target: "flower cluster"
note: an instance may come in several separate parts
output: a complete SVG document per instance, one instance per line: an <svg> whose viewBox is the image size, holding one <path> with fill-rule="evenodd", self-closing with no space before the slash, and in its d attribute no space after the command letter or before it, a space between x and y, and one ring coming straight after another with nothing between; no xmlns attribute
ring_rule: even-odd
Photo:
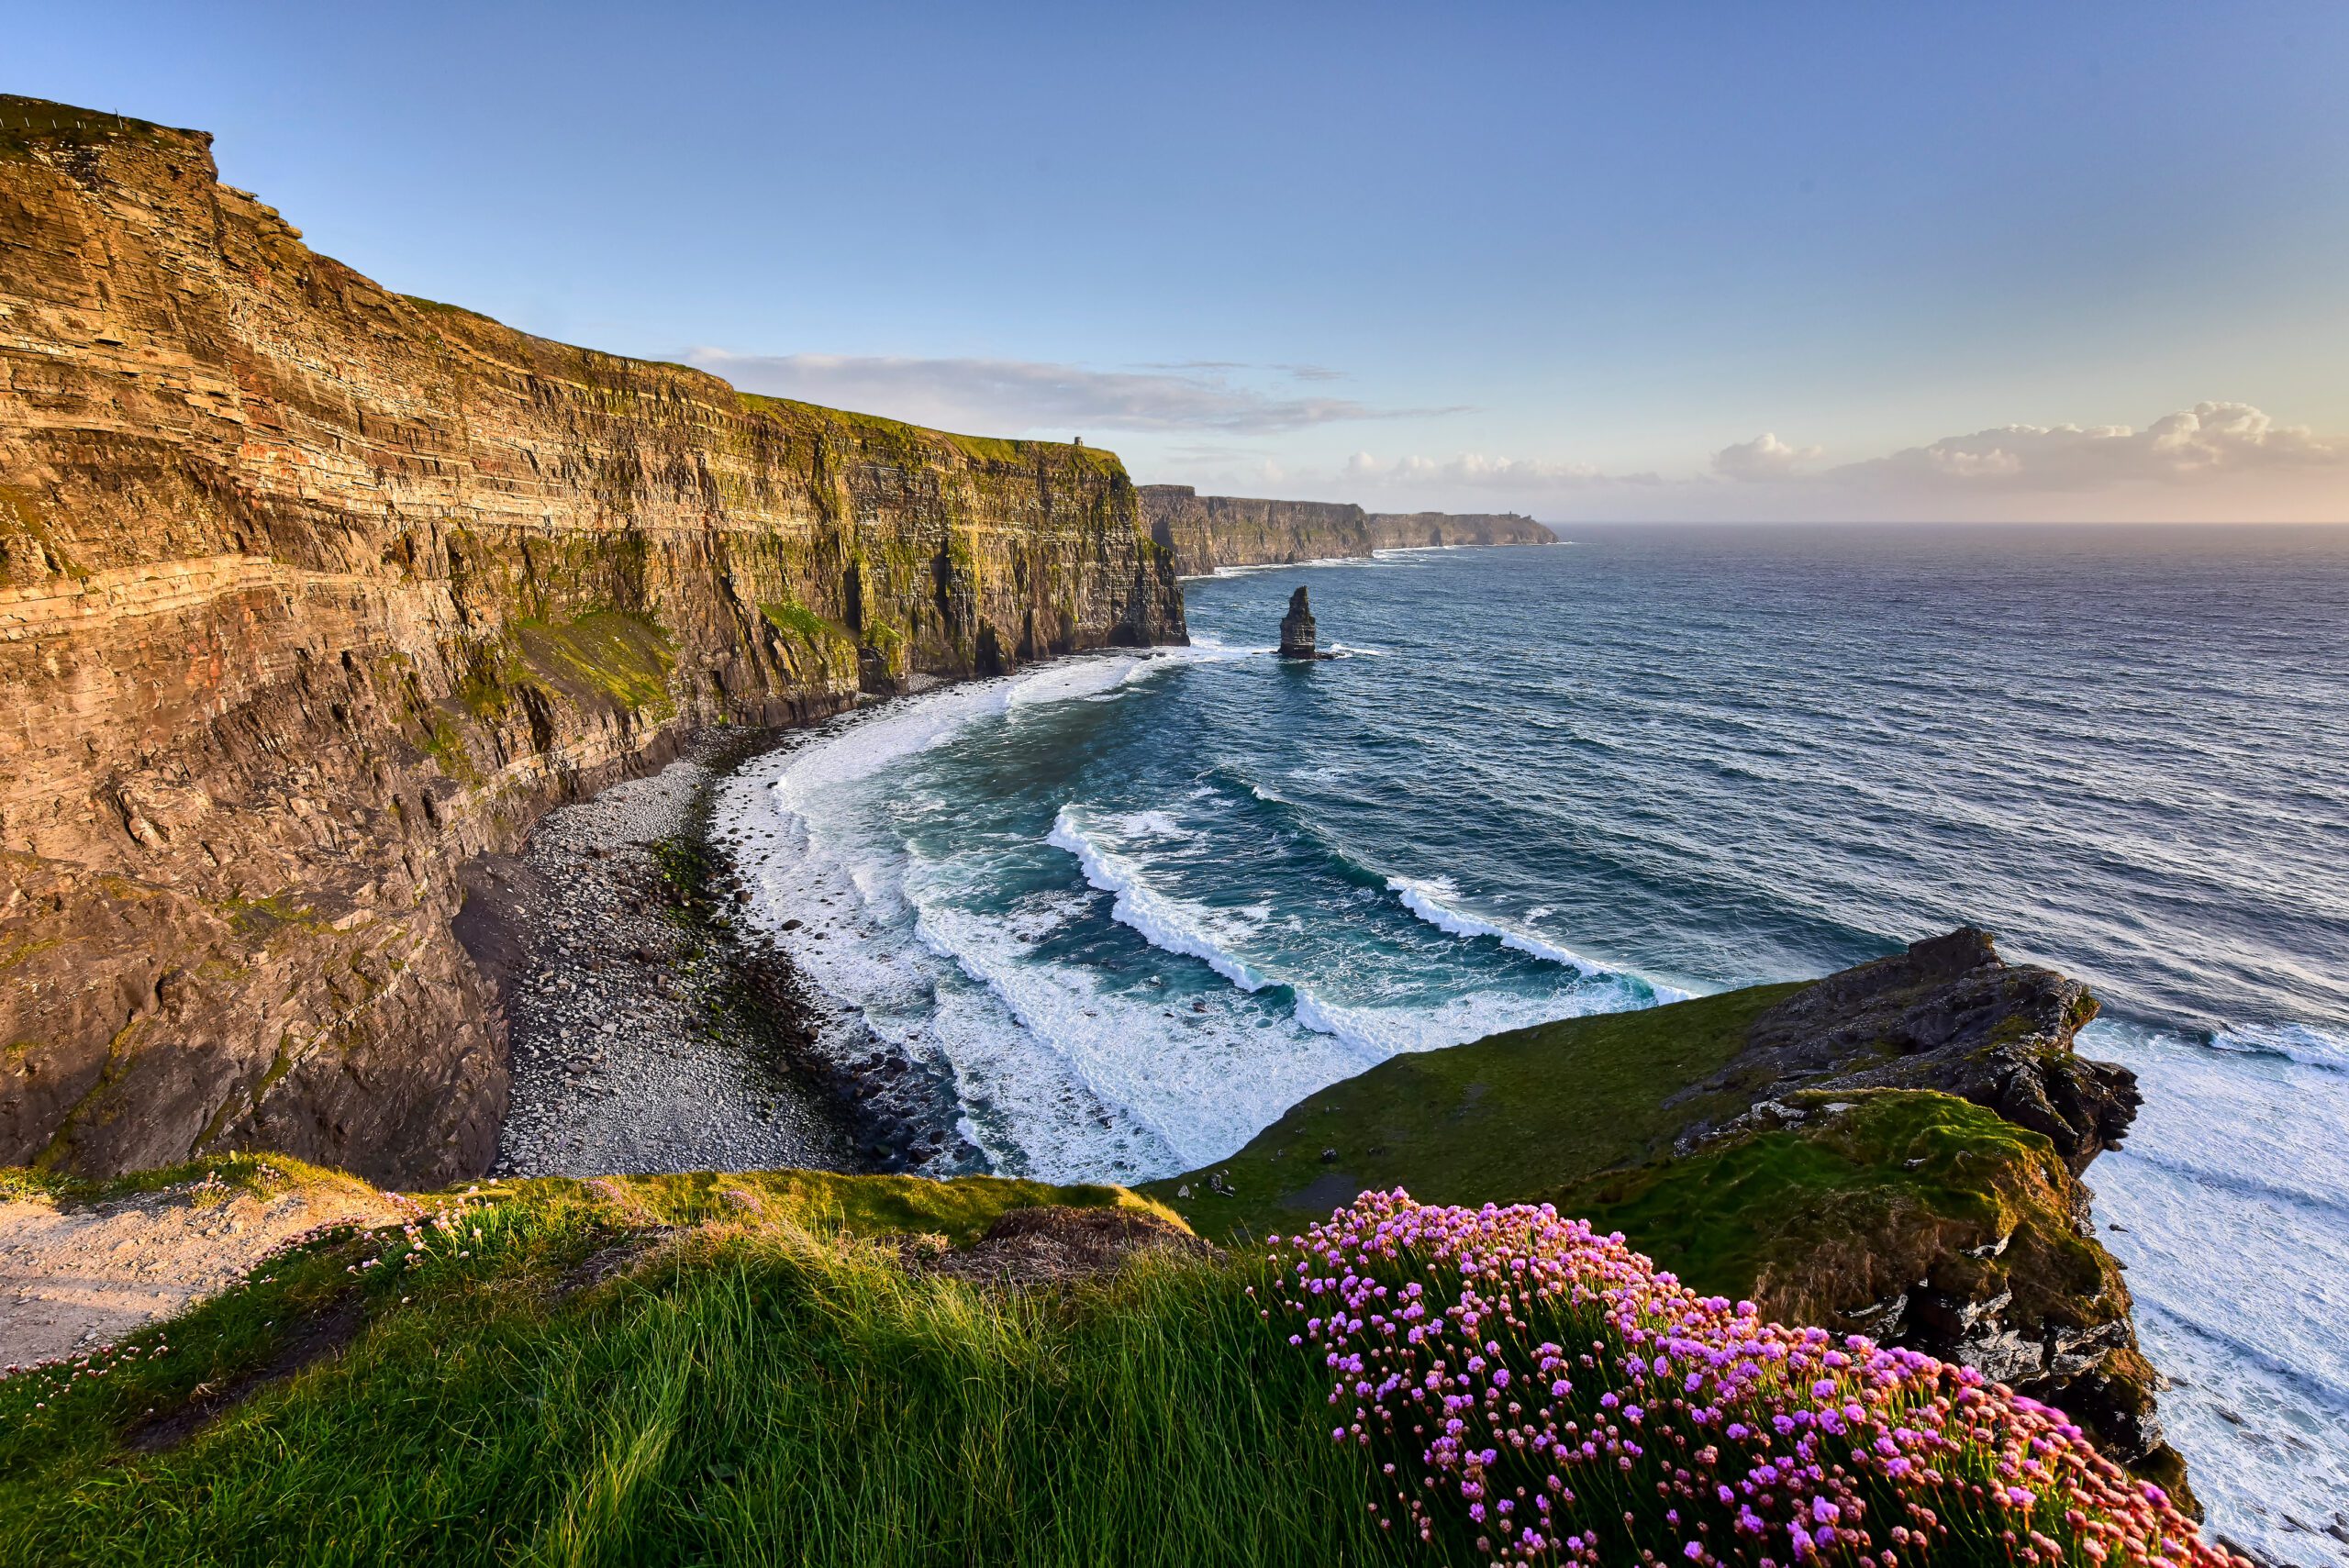
<svg viewBox="0 0 2349 1568"><path fill-rule="evenodd" d="M2060 1413L1928 1355L1762 1320L1753 1305L1698 1296L1623 1244L1544 1207L1420 1207L1400 1191L1365 1194L1305 1235L1273 1241L1282 1269L1279 1305L1304 1321L1289 1343L1316 1350L1334 1377L1332 1440L1358 1448L1377 1466L1380 1524L1496 1563L1884 1564L1965 1562L2176 1564L2232 1568L2241 1561L2207 1543L2164 1494L2100 1457Z"/></svg>

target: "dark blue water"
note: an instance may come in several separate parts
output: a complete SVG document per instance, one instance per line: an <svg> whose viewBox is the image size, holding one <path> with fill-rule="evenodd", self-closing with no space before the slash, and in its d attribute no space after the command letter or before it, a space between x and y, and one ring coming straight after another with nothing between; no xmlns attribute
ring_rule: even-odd
<svg viewBox="0 0 2349 1568"><path fill-rule="evenodd" d="M2321 1532L2349 1489L2349 529L1583 529L1557 549L1403 552L1369 563L1246 573L1189 585L1195 651L1077 661L864 715L736 782L730 818L753 834L764 918L852 1016L952 1073L972 1137L997 1167L1058 1177L1161 1175L1227 1154L1298 1096L1382 1058L1531 1021L1834 969L1965 921L2091 983L2108 1011L2083 1043L2139 1069L2149 1103L2131 1142L2091 1171L2110 1246L2129 1263L2149 1350L2180 1383L2164 1407L2222 1528L2297 1562L2349 1562L2349 1549ZM1302 582L1341 659L1301 667L1265 656L1288 592Z"/></svg>

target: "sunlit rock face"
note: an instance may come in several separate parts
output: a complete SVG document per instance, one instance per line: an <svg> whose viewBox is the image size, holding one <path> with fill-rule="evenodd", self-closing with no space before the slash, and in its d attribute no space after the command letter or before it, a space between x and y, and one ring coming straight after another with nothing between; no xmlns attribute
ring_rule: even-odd
<svg viewBox="0 0 2349 1568"><path fill-rule="evenodd" d="M485 1166L507 1091L496 1003L449 932L463 860L510 844L549 803L664 757L700 723L816 718L915 677L988 673L1069 650L1184 639L1172 554L1152 542L1116 456L1057 444L973 439L741 394L708 374L547 342L457 308L396 295L310 250L273 208L217 181L206 137L24 99L0 99L0 1160L111 1173L233 1147L271 1147L404 1184L442 1181Z"/></svg>
<svg viewBox="0 0 2349 1568"><path fill-rule="evenodd" d="M1155 542L1174 555L1177 574L1196 577L1231 568L1369 557L1376 549L1554 544L1558 536L1531 518L1518 514L1369 513L1358 505L1198 495L1190 485L1157 484L1139 488L1143 520Z"/></svg>

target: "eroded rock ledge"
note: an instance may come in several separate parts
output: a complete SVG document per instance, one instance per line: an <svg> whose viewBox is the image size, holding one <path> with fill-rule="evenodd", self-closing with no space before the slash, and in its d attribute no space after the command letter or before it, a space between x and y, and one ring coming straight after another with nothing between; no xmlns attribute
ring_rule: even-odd
<svg viewBox="0 0 2349 1568"><path fill-rule="evenodd" d="M1141 528L1133 485L1114 455L1085 448L962 437L740 393L709 374L547 342L462 309L397 295L308 249L275 209L217 181L206 136L13 97L0 113L0 1159L102 1175L233 1148L272 1148L399 1184L440 1183L484 1169L507 1093L495 997L449 933L465 859L510 847L548 805L664 760L702 723L807 721L922 677L988 673L1072 649L1183 639L1174 562Z"/></svg>

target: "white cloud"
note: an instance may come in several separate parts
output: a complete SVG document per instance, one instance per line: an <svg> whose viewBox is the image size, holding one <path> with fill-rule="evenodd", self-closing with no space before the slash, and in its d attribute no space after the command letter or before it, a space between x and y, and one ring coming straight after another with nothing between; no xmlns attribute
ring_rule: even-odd
<svg viewBox="0 0 2349 1568"><path fill-rule="evenodd" d="M1068 364L996 359L941 359L805 354L762 357L702 347L685 353L687 362L724 377L743 390L876 413L923 424L993 434L1100 429L1148 431L1202 430L1251 435L1284 432L1332 422L1417 417L1457 409L1380 409L1346 398L1269 394L1232 384L1220 373L1244 367L1215 361L1129 372L1101 372Z"/></svg>
<svg viewBox="0 0 2349 1568"><path fill-rule="evenodd" d="M2127 486L2196 484L2254 473L2349 465L2349 438L2320 438L2305 427L2279 425L2260 409L2245 404L2205 402L2189 410L2168 414L2142 430L2121 425L2091 427L2012 425L1954 437L1831 470L1820 476L1832 482L1883 489L2079 491Z"/></svg>
<svg viewBox="0 0 2349 1568"><path fill-rule="evenodd" d="M1774 432L1765 432L1754 439L1728 446L1715 452L1711 460L1712 472L1724 477L1745 481L1761 481L1791 477L1805 464L1815 462L1824 455L1824 449L1817 446L1798 448L1782 441Z"/></svg>

